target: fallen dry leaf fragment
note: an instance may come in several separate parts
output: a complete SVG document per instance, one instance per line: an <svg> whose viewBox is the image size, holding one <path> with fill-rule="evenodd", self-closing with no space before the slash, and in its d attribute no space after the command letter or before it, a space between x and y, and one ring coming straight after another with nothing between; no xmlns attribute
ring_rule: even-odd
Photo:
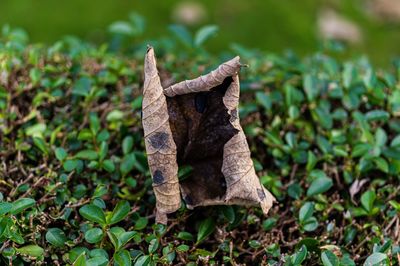
<svg viewBox="0 0 400 266"><path fill-rule="evenodd" d="M247 205L260 204L265 215L271 207L275 197L262 186L256 174L245 135L240 125L238 113L240 86L238 75L241 66L238 56L224 63L208 74L191 80L187 80L162 89L156 67L156 63L153 50L150 46L147 52L145 62L145 78L143 104L143 123L146 147L150 169L152 174L154 190L157 200L157 222L163 223L167 222L166 214L176 211L180 205L180 197L179 186L186 205L190 208L209 205L226 205L230 204ZM178 166L190 166L192 170L191 174L178 185Z"/></svg>
<svg viewBox="0 0 400 266"><path fill-rule="evenodd" d="M362 34L361 30L359 26L353 22L337 13L336 11L328 9L329 10L322 10L318 17L318 22L319 32L321 36L325 39L331 39L349 42L352 43L360 43L362 40Z"/></svg>
<svg viewBox="0 0 400 266"><path fill-rule="evenodd" d="M157 201L156 207L157 209L157 222L163 223L167 222L166 214L176 211L180 206L181 202L179 190L179 185L177 173L178 169L176 158L176 146L174 142L169 124L169 117L167 107L166 97L164 96L160 81L156 67L156 63L153 48L147 50L144 67L145 75L143 94L142 113L142 120L144 132L145 143L149 165L153 179L153 186Z"/></svg>
<svg viewBox="0 0 400 266"><path fill-rule="evenodd" d="M395 22L395 23L400 21L400 1L398 0L369 0L367 3L367 10L373 15L383 21L391 22Z"/></svg>

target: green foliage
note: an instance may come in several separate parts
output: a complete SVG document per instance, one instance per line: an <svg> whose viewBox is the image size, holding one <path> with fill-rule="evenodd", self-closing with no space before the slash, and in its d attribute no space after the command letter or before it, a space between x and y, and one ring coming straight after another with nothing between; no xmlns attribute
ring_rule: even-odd
<svg viewBox="0 0 400 266"><path fill-rule="evenodd" d="M188 209L184 206L172 216L169 226L156 225L154 219L155 200L145 154L141 123L141 98L143 43L127 46L142 29L140 16L125 23L112 25L109 30L120 39L120 46L111 44L95 47L71 37L48 47L28 44L23 31L8 29L0 39L0 264L36 264L104 265L210 264L331 265L373 265L398 263L397 227L400 208L399 188L400 160L399 86L400 64L396 63L391 70L374 70L365 57L342 63L334 58L331 51L322 51L301 60L292 54L280 55L260 53L236 45L233 52L242 55L242 61L252 66L241 72L241 101L240 114L260 181L278 198L268 217L263 217L259 209L234 206L224 206ZM167 40L154 42L160 55L159 65L160 73L169 73L177 80L197 75L212 68L228 56L211 57L201 45L216 32L216 27L208 26L193 34L185 28L172 26L173 37ZM180 167L179 178L183 179L193 170L189 167ZM124 56L114 53L121 50L128 53Z"/></svg>

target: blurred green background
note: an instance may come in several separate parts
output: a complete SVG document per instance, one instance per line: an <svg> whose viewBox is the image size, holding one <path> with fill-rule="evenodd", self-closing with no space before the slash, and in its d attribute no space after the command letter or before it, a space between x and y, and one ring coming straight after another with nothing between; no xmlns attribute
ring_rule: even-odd
<svg viewBox="0 0 400 266"><path fill-rule="evenodd" d="M206 46L212 53L228 49L231 43L239 43L247 47L261 49L267 51L282 52L290 48L301 55L313 52L320 47L322 39L332 37L344 41L349 47L349 51L356 56L365 53L378 65L387 65L391 58L400 54L400 0L332 0L328 1L308 0L254 0L250 1L234 0L214 0L192 1L166 0L159 1L147 0L73 0L65 1L43 0L1 0L0 5L0 25L7 24L24 28L29 34L32 42L51 43L66 35L75 35L92 42L100 42L107 38L107 27L112 23L119 20L127 20L131 12L137 12L146 18L146 30L143 38L154 39L170 34L168 25L174 23L185 24L193 31L206 24L214 24L219 26L219 33Z"/></svg>

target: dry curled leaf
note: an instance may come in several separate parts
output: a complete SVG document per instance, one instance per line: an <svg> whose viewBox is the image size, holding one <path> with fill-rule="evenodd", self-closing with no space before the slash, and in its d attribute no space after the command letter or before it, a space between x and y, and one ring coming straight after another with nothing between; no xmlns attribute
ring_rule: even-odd
<svg viewBox="0 0 400 266"><path fill-rule="evenodd" d="M272 205L274 198L269 191L264 188L256 175L246 138L239 122L238 110L240 87L238 75L241 66L238 56L220 65L217 69L208 74L192 80L187 80L162 89L156 67L156 63L153 49L149 47L145 60L145 77L143 105L143 123L146 147L150 169L152 174L154 190L157 200L157 222L163 223L167 222L166 214L176 211L180 206L180 190L186 204L190 209L197 206L234 204L243 205L250 205L259 204L266 215ZM192 172L188 177L178 183L178 166L191 166Z"/></svg>
<svg viewBox="0 0 400 266"><path fill-rule="evenodd" d="M176 159L177 152L175 143L173 139L169 124L169 118L167 104L160 81L156 67L156 63L153 49L149 48L147 52L144 66L145 76L143 95L142 112L142 120L144 132L145 144L150 168L153 180L153 186L157 201L157 217L159 222L166 223L167 219L166 214L176 211L180 206L180 198L178 176L177 178L178 167Z"/></svg>

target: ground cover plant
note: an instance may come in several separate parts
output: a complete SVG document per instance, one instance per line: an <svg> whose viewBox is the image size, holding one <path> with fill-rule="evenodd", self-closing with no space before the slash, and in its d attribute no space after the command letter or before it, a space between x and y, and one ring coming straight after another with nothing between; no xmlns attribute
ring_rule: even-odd
<svg viewBox="0 0 400 266"><path fill-rule="evenodd" d="M214 68L220 62L237 53L251 67L241 72L241 98L240 115L261 183L278 199L267 218L263 216L261 209L232 206L207 207L188 210L183 205L166 226L155 224L155 200L145 154L141 118L144 43L135 42L135 38L143 29L139 19L112 25L110 43L96 47L71 37L65 38L49 47L30 44L25 33L19 29L3 28L0 44L0 262L6 265L148 265L164 264L183 265L211 264L286 265L389 265L398 263L400 198L398 194L400 166L400 64L394 60L391 70L375 70L365 57L343 61L335 59L341 48L339 44L329 44L322 50L301 60L291 53L280 55L257 52L235 45L219 56L209 55L202 45L217 29L212 26L206 26L193 35L180 26L170 26L171 38L150 42L157 48L161 75L166 82L197 76ZM179 174L183 179L190 169L180 169Z"/></svg>

